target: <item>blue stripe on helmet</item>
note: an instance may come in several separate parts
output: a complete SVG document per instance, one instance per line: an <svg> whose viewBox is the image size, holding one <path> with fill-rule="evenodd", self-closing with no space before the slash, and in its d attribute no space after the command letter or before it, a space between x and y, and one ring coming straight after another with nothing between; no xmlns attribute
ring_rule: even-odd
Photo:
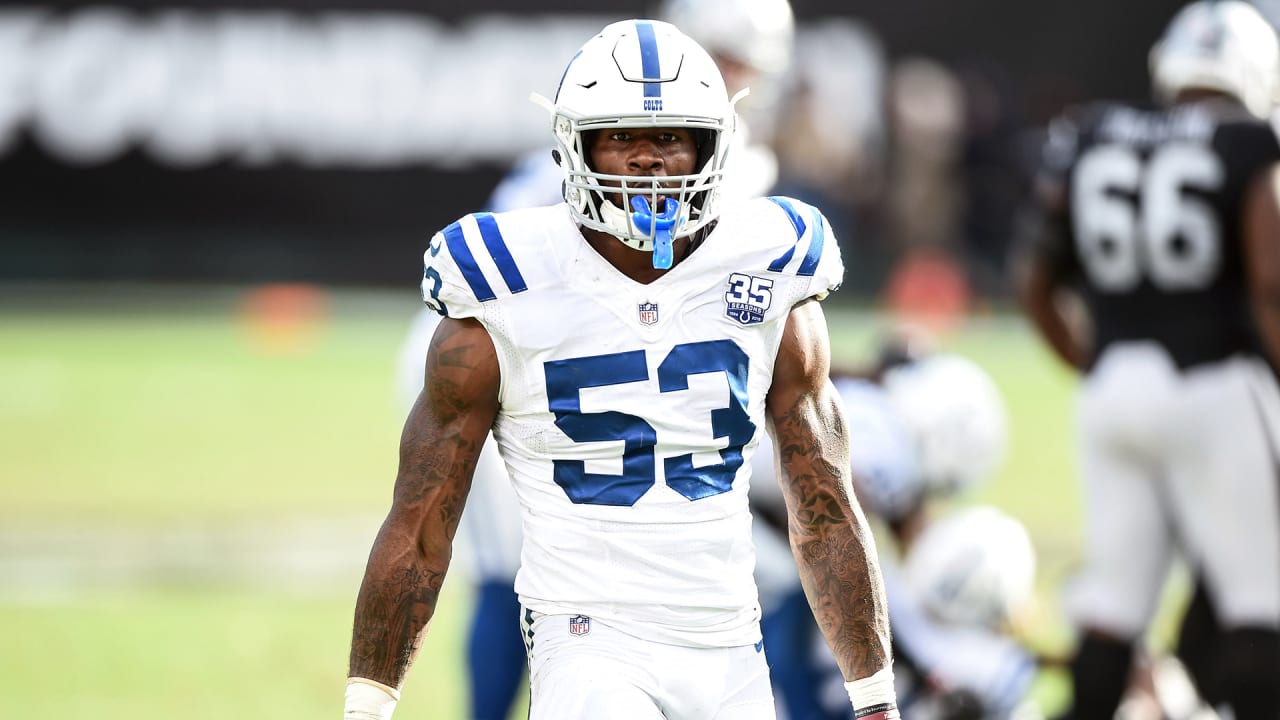
<svg viewBox="0 0 1280 720"><path fill-rule="evenodd" d="M661 72L656 37L652 23L647 21L636 21L636 27L641 53L642 70L645 79L657 80L661 79ZM649 98L661 98L661 82L644 82L644 97Z"/></svg>
<svg viewBox="0 0 1280 720"><path fill-rule="evenodd" d="M558 85L554 100L552 101L557 101L560 93L562 89L564 80L568 72L574 61L576 61L583 51L580 48L574 55L565 67Z"/></svg>
<svg viewBox="0 0 1280 720"><path fill-rule="evenodd" d="M496 296L476 263L464 237L463 231L458 221L445 228L443 234L451 256L476 297L481 302L493 300Z"/></svg>
<svg viewBox="0 0 1280 720"><path fill-rule="evenodd" d="M503 238L497 223L492 214L488 213L477 213L475 217L484 242L510 292L517 293L527 290L527 286Z"/></svg>
<svg viewBox="0 0 1280 720"><path fill-rule="evenodd" d="M807 229L805 223L789 200L785 198L772 196L767 198L780 207L787 215L795 230L797 243ZM794 245L782 255L773 261L769 266L769 270L775 272L781 272L792 258L795 251Z"/></svg>

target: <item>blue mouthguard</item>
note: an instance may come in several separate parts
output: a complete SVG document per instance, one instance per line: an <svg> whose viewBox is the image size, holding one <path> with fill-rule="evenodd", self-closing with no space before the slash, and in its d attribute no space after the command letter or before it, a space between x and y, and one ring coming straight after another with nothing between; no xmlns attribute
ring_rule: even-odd
<svg viewBox="0 0 1280 720"><path fill-rule="evenodd" d="M655 269L669 269L673 264L672 233L677 224L679 202L668 197L664 205L665 209L661 215L654 217L646 196L633 196L630 201L633 208L632 221L641 232L652 233L654 238L653 265Z"/></svg>

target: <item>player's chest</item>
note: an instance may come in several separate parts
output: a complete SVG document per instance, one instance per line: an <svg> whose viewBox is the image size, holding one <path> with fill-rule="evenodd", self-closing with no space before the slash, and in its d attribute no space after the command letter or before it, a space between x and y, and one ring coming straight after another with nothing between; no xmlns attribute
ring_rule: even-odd
<svg viewBox="0 0 1280 720"><path fill-rule="evenodd" d="M505 319L521 340L520 347L549 349L581 346L616 347L731 337L749 345L770 335L787 316L786 293L776 285L779 279L745 272L719 271L713 274L643 285L605 273L567 278L550 289L525 295L504 308Z"/></svg>

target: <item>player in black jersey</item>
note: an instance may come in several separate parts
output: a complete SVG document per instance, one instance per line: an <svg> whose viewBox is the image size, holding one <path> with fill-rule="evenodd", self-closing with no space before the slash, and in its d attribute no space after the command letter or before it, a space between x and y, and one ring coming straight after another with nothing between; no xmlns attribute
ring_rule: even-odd
<svg viewBox="0 0 1280 720"><path fill-rule="evenodd" d="M1176 550L1196 569L1221 630L1210 647L1222 697L1238 720L1280 718L1280 395L1275 374L1280 365L1280 143L1265 117L1271 112L1280 60L1275 32L1252 6L1236 0L1194 3L1178 14L1150 55L1159 108L1100 103L1069 114L1052 124L1036 191L1042 222L1018 265L1020 298L1030 319L1056 354L1083 374L1078 403L1079 456L1087 517L1085 568L1067 595L1067 609L1082 633L1072 665L1073 704L1068 717L1084 720L1111 719L1125 689L1136 643L1144 636ZM1058 294L1071 288L1083 302L1087 323L1071 322Z"/></svg>

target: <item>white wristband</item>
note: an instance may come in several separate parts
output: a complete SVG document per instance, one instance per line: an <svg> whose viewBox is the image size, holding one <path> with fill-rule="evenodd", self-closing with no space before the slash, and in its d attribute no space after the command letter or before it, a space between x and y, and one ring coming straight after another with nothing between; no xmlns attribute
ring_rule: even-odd
<svg viewBox="0 0 1280 720"><path fill-rule="evenodd" d="M897 707L893 673L891 667L887 666L868 677L846 682L845 687L855 712L855 718L862 720L895 720L900 717Z"/></svg>
<svg viewBox="0 0 1280 720"><path fill-rule="evenodd" d="M344 710L344 720L390 720L399 698L399 692L393 688L369 679L353 677L348 679L345 695Z"/></svg>

